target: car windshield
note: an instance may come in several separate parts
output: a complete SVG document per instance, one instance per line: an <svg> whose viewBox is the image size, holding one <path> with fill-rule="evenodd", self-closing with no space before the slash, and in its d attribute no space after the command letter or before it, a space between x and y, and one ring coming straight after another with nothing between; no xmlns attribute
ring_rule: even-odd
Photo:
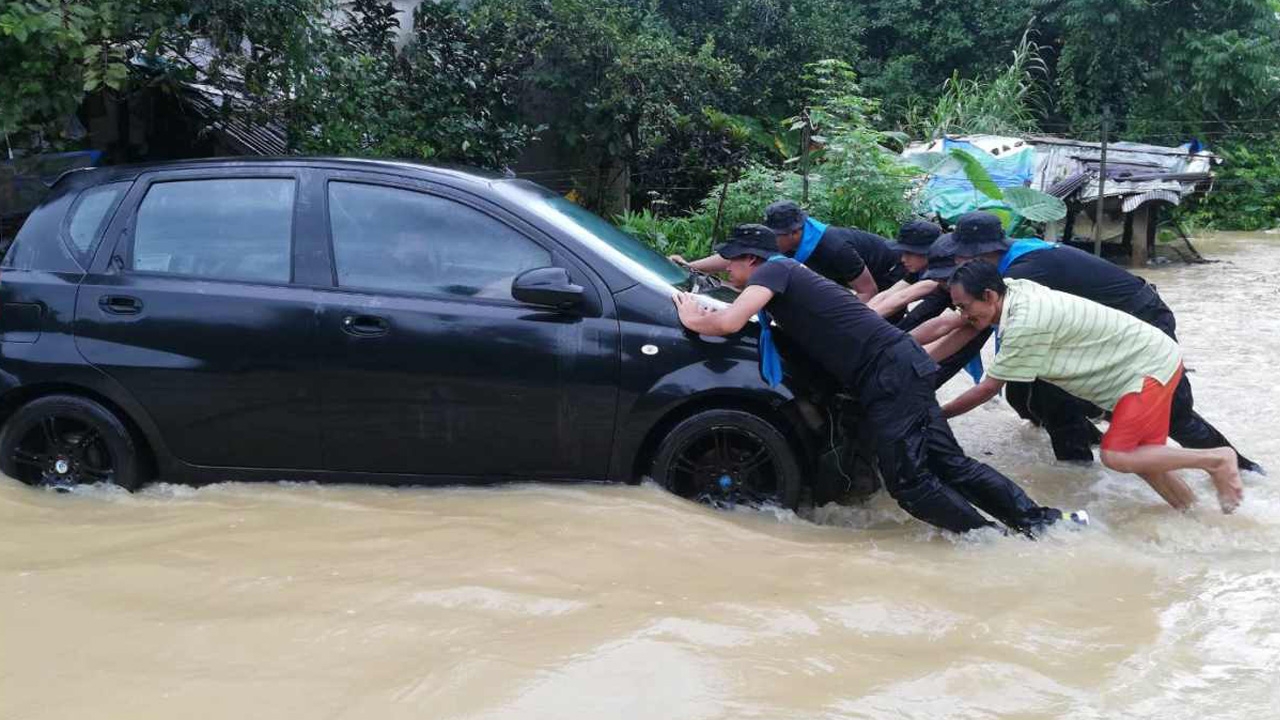
<svg viewBox="0 0 1280 720"><path fill-rule="evenodd" d="M568 221L580 229L597 238L665 283L674 286L688 288L692 283L691 273L652 249L632 235L623 231L594 213L536 184L518 181L507 186L523 191L526 198L532 197L538 205L537 210L549 210L560 218Z"/></svg>

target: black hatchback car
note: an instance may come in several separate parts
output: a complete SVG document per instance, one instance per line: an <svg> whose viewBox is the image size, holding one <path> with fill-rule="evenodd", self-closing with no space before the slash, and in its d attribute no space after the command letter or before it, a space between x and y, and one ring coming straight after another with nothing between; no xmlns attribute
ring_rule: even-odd
<svg viewBox="0 0 1280 720"><path fill-rule="evenodd" d="M700 292L712 303L732 298L732 292L673 264L609 223L535 184L510 178L393 162L291 158L212 160L76 171L61 177L6 251L0 275L0 471L31 484L113 483L129 489L154 479L198 484L226 480L298 480L434 484L526 480L636 480L647 475L682 496L715 500L770 500L793 506L814 483L826 495L848 491L848 452L828 379L793 361L785 384L771 389L759 377L755 326L731 338L697 337L680 327L670 298L676 289Z"/></svg>

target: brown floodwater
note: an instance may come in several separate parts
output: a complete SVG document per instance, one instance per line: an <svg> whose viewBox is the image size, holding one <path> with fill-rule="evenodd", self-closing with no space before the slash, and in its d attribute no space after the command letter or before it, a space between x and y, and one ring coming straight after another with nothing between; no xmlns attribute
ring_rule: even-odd
<svg viewBox="0 0 1280 720"><path fill-rule="evenodd" d="M1042 503L1089 510L1095 523L1085 531L1056 530L1040 543L985 534L953 539L909 519L883 495L861 508L824 508L800 518L785 512L715 511L676 499L652 486L512 486L479 490L225 483L198 489L161 484L132 495L98 488L60 496L0 478L0 719L274 718L392 719L671 718L1271 718L1280 710L1280 393L1275 357L1280 325L1280 235L1219 237L1199 243L1217 264L1145 269L1176 313L1199 409L1247 453L1275 471L1273 479L1245 475L1246 500L1236 515L1221 516L1206 477L1190 475L1203 503L1186 516L1173 512L1136 478L1054 463L1046 437L996 402L954 423L965 449L1015 477ZM970 382L962 377L943 390L950 396Z"/></svg>

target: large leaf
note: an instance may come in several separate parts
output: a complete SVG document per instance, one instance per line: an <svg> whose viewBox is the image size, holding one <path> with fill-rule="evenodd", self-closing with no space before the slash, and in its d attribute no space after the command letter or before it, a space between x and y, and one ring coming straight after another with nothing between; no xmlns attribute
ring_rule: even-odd
<svg viewBox="0 0 1280 720"><path fill-rule="evenodd" d="M942 153L934 152L922 152L909 155L904 158L907 162L920 168L927 174L933 174L949 160L948 156Z"/></svg>
<svg viewBox="0 0 1280 720"><path fill-rule="evenodd" d="M1060 199L1041 191L1026 187L1015 187L1004 190L1004 201L1014 211L1028 220L1035 222L1053 222L1064 218L1067 211L1065 203Z"/></svg>
<svg viewBox="0 0 1280 720"><path fill-rule="evenodd" d="M1004 198L1004 193L996 184L980 161L972 155L960 148L951 148L948 154L961 164L967 178L979 192L993 199L999 200Z"/></svg>

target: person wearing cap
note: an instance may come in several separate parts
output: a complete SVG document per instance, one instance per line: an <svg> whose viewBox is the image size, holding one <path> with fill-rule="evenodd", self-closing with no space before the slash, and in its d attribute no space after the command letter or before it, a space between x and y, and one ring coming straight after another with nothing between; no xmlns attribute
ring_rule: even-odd
<svg viewBox="0 0 1280 720"><path fill-rule="evenodd" d="M901 329L908 330L913 326L903 327L902 323L907 314L907 308L914 302L935 296L939 286L937 282L921 277L927 271L929 250L941 234L941 227L926 221L916 220L904 224L900 229L895 240L886 244L891 251L898 254L903 276L894 286L877 294L868 304L881 315L888 318ZM940 313L951 301L946 297L946 304L934 311L937 301L929 302L924 311L916 314L919 319L926 312Z"/></svg>
<svg viewBox="0 0 1280 720"><path fill-rule="evenodd" d="M935 387L939 388L964 368L976 382L981 380L983 370L980 354L992 332L973 329L967 325L957 328L942 314L953 308L949 288L949 281L956 268L955 257L955 243L950 233L940 237L930 248L926 268L920 275L921 281L933 281L938 287L908 313L897 325L925 347L926 352L939 364L940 369L935 379ZM960 318L953 311L950 316ZM939 323L941 328L931 331Z"/></svg>
<svg viewBox="0 0 1280 720"><path fill-rule="evenodd" d="M990 213L974 212L959 217L954 234L957 244L957 261L962 264L975 257L993 264L1004 278L1032 280L1057 291L1080 297L1126 313L1159 329L1176 342L1176 320L1173 313L1149 283L1117 265L1079 249L1035 239L1008 240L998 217ZM1038 383L1009 383L1005 397L1021 416L1043 425L1050 436L1057 458L1092 462L1091 446L1101 436L1088 417L1101 415L1100 410L1044 382ZM1177 387L1170 436L1185 448L1232 447L1226 437L1196 412L1190 380L1183 374ZM1262 467L1238 453L1239 469L1262 472Z"/></svg>
<svg viewBox="0 0 1280 720"><path fill-rule="evenodd" d="M1207 450L1167 447L1176 386L1184 372L1179 345L1157 328L1126 313L1071 294L1055 291L1032 280L1002 279L995 264L975 260L957 269L950 284L953 300L968 322L980 330L998 325L999 350L983 381L947 404L942 411L948 419L964 413L994 397L1006 382L1044 381L1111 412L1111 423L1101 442L1102 463L1115 471L1141 475L1171 506L1184 511L1194 503L1194 495L1175 471L1196 468L1210 472L1223 513L1233 513L1243 496L1236 454L1228 445Z"/></svg>
<svg viewBox="0 0 1280 720"><path fill-rule="evenodd" d="M770 324L776 320L780 331L856 394L875 442L878 461L888 492L909 514L943 529L963 532L992 525L976 506L1012 529L1031 534L1063 517L1061 511L1036 505L1019 486L992 468L965 456L944 419L935 398L932 377L938 368L915 342L835 283L781 253L772 229L758 225L738 226L716 252L726 260L730 282L743 290L737 299L723 310L710 310L687 292L674 295L680 322L691 331L704 335L725 336L740 332L754 315L760 320L762 374L771 385L781 380L781 368L772 344Z"/></svg>
<svg viewBox="0 0 1280 720"><path fill-rule="evenodd" d="M765 226L770 227L778 236L778 243L781 253L806 265L819 274L850 289L866 303L881 290L890 287L902 277L901 268L896 269L896 259L880 236L858 230L828 226L810 218L794 201L782 200L770 204L765 211ZM672 261L684 264L701 272L713 273L726 271L727 263L721 256L713 255L689 263L677 255L669 256Z"/></svg>
<svg viewBox="0 0 1280 720"><path fill-rule="evenodd" d="M778 237L778 245L784 254L793 257L818 273L840 284L852 288L865 303L878 293L894 286L905 274L894 251L890 250L887 238L859 229L830 226L810 217L795 201L779 200L766 207L764 224L774 230Z"/></svg>

